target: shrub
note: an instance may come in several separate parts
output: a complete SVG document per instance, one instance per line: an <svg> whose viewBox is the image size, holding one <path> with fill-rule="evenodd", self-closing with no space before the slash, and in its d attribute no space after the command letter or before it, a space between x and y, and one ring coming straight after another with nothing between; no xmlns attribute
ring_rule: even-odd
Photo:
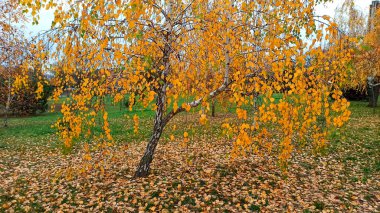
<svg viewBox="0 0 380 213"><path fill-rule="evenodd" d="M38 85L38 80L36 73L37 72L31 71L29 73L29 78L28 85L24 87L12 96L12 102L11 100L8 114L16 116L34 115L40 112L45 112L48 108L48 99L52 92L53 88L47 82L43 83L43 92L38 99L36 92ZM7 95L0 95L0 104L5 108L7 100ZM5 91L8 89L6 88L0 88L0 91ZM4 81L4 79L0 79L0 81ZM2 94L7 94L4 92L2 92ZM3 85L5 84L0 84Z"/></svg>

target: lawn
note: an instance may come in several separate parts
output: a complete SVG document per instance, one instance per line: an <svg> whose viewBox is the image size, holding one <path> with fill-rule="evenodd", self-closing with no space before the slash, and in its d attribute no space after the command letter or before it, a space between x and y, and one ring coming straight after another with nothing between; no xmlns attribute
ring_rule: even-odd
<svg viewBox="0 0 380 213"><path fill-rule="evenodd" d="M326 211L349 212L380 212L380 109L367 108L365 102L353 102L350 107L353 114L349 122L340 132L332 136L328 149L324 152L315 154L307 148L305 154L295 154L290 163L287 174L281 172L274 156L254 156L233 160L228 157L232 141L225 137L219 127L227 119L231 117L231 112L217 110L217 116L205 126L200 126L196 114L182 114L169 123L159 145L152 167L152 175L143 179L133 179L133 173L150 134L154 112L150 110L137 110L131 111L115 106L108 107L112 133L118 145L109 150L111 156L106 159L94 154L91 166L98 168L88 171L80 172L88 163L82 161L84 153L79 149L67 154L63 154L54 129L50 127L60 115L56 113L46 113L35 117L11 118L9 128L0 128L0 211L32 212L49 211L146 211L224 211L242 212L246 211L281 212L285 211L316 212ZM133 132L133 122L131 118L136 113L140 118L140 127L138 135ZM184 146L180 136L186 129L190 135L190 142ZM174 142L169 139L170 133L176 136Z"/></svg>

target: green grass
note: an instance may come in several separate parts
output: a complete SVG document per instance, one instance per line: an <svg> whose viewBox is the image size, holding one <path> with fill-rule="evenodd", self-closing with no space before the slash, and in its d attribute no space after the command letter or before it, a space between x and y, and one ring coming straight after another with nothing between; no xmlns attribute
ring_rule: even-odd
<svg viewBox="0 0 380 213"><path fill-rule="evenodd" d="M369 176L379 172L380 156L380 133L379 129L380 115L380 106L374 109L367 106L368 102L351 102L350 109L352 113L349 123L344 127L339 135L331 139L331 145L329 151L331 153L340 153L340 161L344 162L346 175L350 175L350 171L356 167L360 169L362 174L361 181L366 182ZM352 181L358 181L357 176Z"/></svg>
<svg viewBox="0 0 380 213"><path fill-rule="evenodd" d="M57 142L56 129L52 128L52 125L56 122L58 118L62 116L60 112L49 112L30 117L10 118L8 128L0 127L0 148L19 148L25 145L32 146L50 146L52 143ZM107 109L109 116L112 134L119 140L126 139L134 139L132 119L128 119L127 116L131 118L135 115L138 115L144 124L149 122L154 115L154 111L147 109L135 109L134 111L130 111L124 107L120 108L120 106L114 106L110 105L107 105ZM145 136L149 134L148 129L141 129L141 134L139 137ZM98 132L101 130L98 127Z"/></svg>
<svg viewBox="0 0 380 213"><path fill-rule="evenodd" d="M25 117L13 117L8 120L9 127L5 128L0 125L0 149L5 148L18 149L42 146L54 148L58 147L59 140L57 136L57 129L51 127L56 123L58 118L62 117L61 112L46 112L35 116ZM149 140L153 126L155 112L150 107L144 108L138 105L135 105L132 111L120 104L112 104L110 100L106 100L106 108L110 122L111 134L117 143L127 143L133 141ZM183 130L179 128L171 132L165 131L163 136L168 138L170 134L178 136L183 134ZM134 123L132 118L136 114L139 118L139 130L138 134L134 134ZM101 127L99 126L93 129L95 133L101 133ZM63 98L54 104L61 104L68 98ZM199 111L199 107L191 111L196 114ZM96 121L103 122L100 114ZM185 100L180 100L178 104L180 106ZM210 126L211 129L216 129L219 127ZM218 112L220 110L218 106L217 108Z"/></svg>
<svg viewBox="0 0 380 213"><path fill-rule="evenodd" d="M48 112L32 117L10 118L8 128L0 127L0 149L9 148L19 148L45 146L54 148L57 147L58 139L55 129L50 127L61 117L61 112ZM134 107L133 112L120 104L112 105L108 99L107 110L109 115L111 132L116 142L121 143L127 143L133 141L145 140L149 139L153 125L154 111L149 108L145 109L139 106ZM375 119L379 119L380 108L374 109L366 107L367 102L352 102L350 108L352 112L351 122L358 118ZM205 130L205 127L195 127L192 131L188 129L178 128L175 130L169 129L173 125L169 123L164 132L163 138L168 138L170 134L177 136L183 135L183 131L188 131L190 136L194 135L197 130L201 129ZM139 129L139 133L135 134L133 130L133 122L132 118L135 114L139 116L140 122ZM220 131L219 126L211 125L207 125L207 131L215 132ZM360 134L349 134L353 131L348 131L348 137L359 140ZM370 131L371 127L365 126L361 128L359 133L365 133ZM236 107L230 104L226 112L234 112ZM222 114L220 104L217 104L217 114ZM371 141L367 146L374 146L374 143L378 144L379 140L375 141ZM194 122L188 121L185 126L195 126ZM186 124L187 116L198 116L198 114L184 116L186 120L182 122ZM192 113L197 113L200 109L192 109ZM282 98L278 94L275 99ZM62 103L65 97L57 103ZM100 132L100 127L95 130ZM182 100L179 105L184 101ZM192 119L193 121L198 119Z"/></svg>

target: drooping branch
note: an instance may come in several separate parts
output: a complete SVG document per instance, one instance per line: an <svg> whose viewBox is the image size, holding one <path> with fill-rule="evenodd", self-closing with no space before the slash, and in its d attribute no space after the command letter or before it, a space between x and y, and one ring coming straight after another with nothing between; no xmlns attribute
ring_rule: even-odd
<svg viewBox="0 0 380 213"><path fill-rule="evenodd" d="M202 103L203 100L208 99L212 99L216 97L227 89L233 82L234 81L229 81L228 83L224 83L219 87L215 90L209 93L207 97L203 97L188 103L186 104L188 105L192 108L194 108L198 106ZM181 106L176 110L177 111L172 110L166 115L164 119L164 123L167 124L171 119L173 117L177 114L181 112L184 112L186 109Z"/></svg>

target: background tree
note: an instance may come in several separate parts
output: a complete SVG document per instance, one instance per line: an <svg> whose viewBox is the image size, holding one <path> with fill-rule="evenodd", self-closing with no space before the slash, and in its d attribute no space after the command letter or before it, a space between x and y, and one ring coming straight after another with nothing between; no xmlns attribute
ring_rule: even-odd
<svg viewBox="0 0 380 213"><path fill-rule="evenodd" d="M22 69L20 68L22 64L22 60L25 56L25 51L27 48L26 42L22 32L17 25L18 22L26 21L26 19L18 2L13 0L2 0L0 7L0 72L1 106L3 107L4 119L4 126L8 125L7 120L11 105L18 87L25 83L25 79L22 76Z"/></svg>
<svg viewBox="0 0 380 213"><path fill-rule="evenodd" d="M44 78L41 77L39 72L34 69L30 69L25 73L20 69L24 69L19 67L12 73L17 73L21 76L26 79L26 84L22 86L15 91L12 96L12 100L9 106L8 113L14 116L34 115L39 112L41 113L46 111L48 108L48 99L52 92L52 88L48 82L49 81L42 81ZM0 96L0 103L5 105L7 98L6 96ZM7 87L0 87L0 90L6 92ZM35 92L40 89L39 95ZM0 78L2 82L5 80ZM13 78L10 79L13 80Z"/></svg>
<svg viewBox="0 0 380 213"><path fill-rule="evenodd" d="M51 91L47 81L44 82L45 78L41 73L41 60L31 60L34 58L39 58L43 59L43 55L40 55L41 50L36 47L42 47L42 43L36 45L37 38L27 40L24 36L22 29L24 24L27 20L22 8L18 1L8 0L1 2L0 9L0 37L1 41L0 50L0 105L2 108L1 114L4 114L4 126L8 125L8 114L19 115L27 115L34 114L38 111L45 111L47 108L47 100Z"/></svg>
<svg viewBox="0 0 380 213"><path fill-rule="evenodd" d="M353 37L357 38L362 39L366 33L367 27L367 17L360 8L358 8L355 4L354 0L345 0L342 5L337 7L335 10L335 15L334 20L337 24L340 30L341 31L347 35Z"/></svg>
<svg viewBox="0 0 380 213"><path fill-rule="evenodd" d="M165 127L176 114L195 108L200 110L201 124L207 119L204 113L214 98L222 94L226 95L225 99L236 106L237 122L227 123L222 126L234 135L231 156L236 157L248 154L277 154L281 165L285 166L293 151L301 148L308 142L318 149L324 147L331 128L341 127L349 118L348 103L341 95L339 86L347 77L348 73L344 71L352 53L344 38L337 36L336 24L328 22L328 17L315 17L314 12L315 5L321 1L308 0L282 1L261 0L257 1L233 0L226 1L182 0L153 1L149 0L81 1L72 0L57 6L50 39L56 46L55 51L47 54L58 63L55 98L61 94L64 86L70 85L76 91L69 102L62 106L63 116L56 125L66 146L71 147L73 139L92 131L91 127L102 125L104 135L92 135L95 141L100 141L105 147L112 140L104 98L110 95L116 103L127 97L132 104L135 100L145 107L151 107L156 111L152 135L135 174L139 177L148 175L156 147ZM33 13L44 7L49 8L56 5L51 1L36 4L28 0L23 0L23 4L28 6ZM324 50L317 44L324 40L330 42L330 48ZM307 56L313 58L311 66L305 66ZM94 118L101 113L103 120L100 124ZM78 85L73 76L79 76L82 80ZM276 92L281 98L275 102L273 96ZM262 99L262 104L256 106L257 98ZM293 68L295 72L291 73L283 71ZM333 103L328 99L331 94L334 98ZM310 44L304 41L305 37L311 40Z"/></svg>
<svg viewBox="0 0 380 213"><path fill-rule="evenodd" d="M353 38L355 38L360 42L351 44L356 49L355 55L355 59L350 67L354 73L352 76L351 82L346 89L347 96L351 95L362 96L361 93L367 92L370 102L369 106L375 106L377 102L376 100L378 95L378 88L375 88L372 92L372 86L367 86L368 79L370 79L374 85L379 77L378 55L377 47L380 40L377 39L379 33L378 26L378 14L373 18L368 19L360 9L356 7L353 0L346 0L341 7L336 8L335 22L336 21L340 30L345 34Z"/></svg>
<svg viewBox="0 0 380 213"><path fill-rule="evenodd" d="M368 86L369 102L369 106L376 107L379 94L380 86L380 60L379 56L380 52L380 10L377 11L373 19L371 20L369 25L373 26L365 36L363 42L358 49L357 53L355 55L355 63L356 73L355 73L357 80L356 82L359 86L363 87L368 83L372 84ZM368 82L369 78L372 82Z"/></svg>
<svg viewBox="0 0 380 213"><path fill-rule="evenodd" d="M357 42L352 42L352 47L357 50L357 44L363 42L363 39L367 31L367 17L361 9L356 6L354 0L345 0L342 5L337 7L335 11L334 21L336 22L341 33L346 35L352 38L357 39ZM352 75L353 79L351 79L351 84L347 85L344 91L343 95L350 100L362 100L367 98L367 93L366 95L365 87L358 87L358 81L363 80L356 77L358 76ZM355 69L352 63L351 69Z"/></svg>

